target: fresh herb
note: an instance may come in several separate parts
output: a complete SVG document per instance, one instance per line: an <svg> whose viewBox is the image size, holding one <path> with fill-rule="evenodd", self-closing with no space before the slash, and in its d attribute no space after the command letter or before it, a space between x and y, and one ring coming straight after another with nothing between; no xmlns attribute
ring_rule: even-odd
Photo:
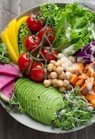
<svg viewBox="0 0 95 139"><path fill-rule="evenodd" d="M56 119L55 119L53 124L56 126L61 128L62 129L66 130L71 129L82 126L83 125L87 124L91 124L91 118L94 113L95 112L93 107L92 106L88 104L87 100L83 97L79 96L77 92L78 92L78 88L76 86L73 90L64 92L63 97L64 102L63 105L63 109L57 112L57 116Z"/></svg>
<svg viewBox="0 0 95 139"><path fill-rule="evenodd" d="M7 106L7 109L8 111L13 110L15 112L21 112L21 113L25 112L25 111L20 104L20 103L17 99L14 93L13 95L9 102Z"/></svg>
<svg viewBox="0 0 95 139"><path fill-rule="evenodd" d="M3 63L9 63L10 61L8 54L8 51L7 51L5 43L0 43L0 62Z"/></svg>

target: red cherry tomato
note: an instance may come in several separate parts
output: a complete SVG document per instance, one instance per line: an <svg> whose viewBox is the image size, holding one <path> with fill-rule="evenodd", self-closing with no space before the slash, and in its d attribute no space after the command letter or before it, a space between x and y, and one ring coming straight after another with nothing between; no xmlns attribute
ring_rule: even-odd
<svg viewBox="0 0 95 139"><path fill-rule="evenodd" d="M24 54L21 54L18 60L18 65L21 71L23 72L27 72L30 64L30 59L26 52L22 53ZM32 64L31 67L33 65L34 61L35 60L32 60Z"/></svg>
<svg viewBox="0 0 95 139"><path fill-rule="evenodd" d="M36 63L38 64L34 64L30 71L30 79L37 82L42 82L44 79L44 69L42 63Z"/></svg>
<svg viewBox="0 0 95 139"><path fill-rule="evenodd" d="M55 32L51 26L46 26L44 27L39 31L38 35L41 40L44 37L45 40L45 43L48 43L48 41L51 42L54 40L54 37L55 37ZM47 36L45 37L45 35ZM47 37L47 38L46 38Z"/></svg>
<svg viewBox="0 0 95 139"><path fill-rule="evenodd" d="M28 36L25 40L25 46L27 50L27 51L32 52L30 51L37 52L39 50L40 44L40 38L38 36L32 35L30 36Z"/></svg>
<svg viewBox="0 0 95 139"><path fill-rule="evenodd" d="M36 15L38 14L32 14L29 16L28 17L26 21L28 25L28 29L29 28L31 32L36 33L37 32L43 27L41 18L38 16Z"/></svg>
<svg viewBox="0 0 95 139"><path fill-rule="evenodd" d="M47 46L41 49L43 50L41 51L42 55L41 58L42 56L45 61L46 59L49 64L50 60L57 60L57 55L58 53L56 49L54 48L49 47L51 46Z"/></svg>

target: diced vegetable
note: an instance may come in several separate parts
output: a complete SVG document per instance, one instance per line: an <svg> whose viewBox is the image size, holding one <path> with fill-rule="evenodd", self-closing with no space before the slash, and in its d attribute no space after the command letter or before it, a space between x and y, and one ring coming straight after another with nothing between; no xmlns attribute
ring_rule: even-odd
<svg viewBox="0 0 95 139"><path fill-rule="evenodd" d="M6 102L10 102L9 101L11 98L13 93L14 85L18 77L19 78L21 75L20 71L18 67L11 63L12 64L0 64L0 98Z"/></svg>
<svg viewBox="0 0 95 139"><path fill-rule="evenodd" d="M75 84L78 80L78 76L76 74L72 74L71 79L70 77L70 82L72 85L76 85Z"/></svg>
<svg viewBox="0 0 95 139"><path fill-rule="evenodd" d="M15 85L15 80L14 80L1 89L0 90L0 95L1 99L2 99L7 102L9 102L10 98L11 99L13 93L14 83Z"/></svg>
<svg viewBox="0 0 95 139"><path fill-rule="evenodd" d="M0 90L3 88L15 79L15 77L13 76L4 75L0 75Z"/></svg>
<svg viewBox="0 0 95 139"><path fill-rule="evenodd" d="M9 64L0 64L0 75L3 75L1 74L9 76L20 77L21 75L21 73L18 67L15 65L11 63Z"/></svg>

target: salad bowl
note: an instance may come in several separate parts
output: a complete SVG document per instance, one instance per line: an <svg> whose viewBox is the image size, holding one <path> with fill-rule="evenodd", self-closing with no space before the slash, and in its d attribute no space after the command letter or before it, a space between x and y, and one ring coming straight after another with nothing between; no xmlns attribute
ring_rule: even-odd
<svg viewBox="0 0 95 139"><path fill-rule="evenodd" d="M17 121L23 125L35 130L42 131L40 132L54 133L58 134L59 133L67 133L74 132L79 130L83 130L81 129L88 127L88 125L84 125L80 127L74 129L68 130L62 130L58 128L53 128L49 126L42 124L39 122L38 122L30 117L24 113L25 114L21 113L16 113L13 111L8 111L9 115ZM27 10L20 15L16 17L17 20L21 18L23 16L28 15L32 13L36 13L35 14L40 12L40 5L39 5L35 7L31 7L33 8ZM6 104L1 100L0 99L0 103L5 110L6 110ZM56 3L58 6L63 7L67 4L65 3ZM91 126L94 122L95 124L95 119L93 116L91 124Z"/></svg>

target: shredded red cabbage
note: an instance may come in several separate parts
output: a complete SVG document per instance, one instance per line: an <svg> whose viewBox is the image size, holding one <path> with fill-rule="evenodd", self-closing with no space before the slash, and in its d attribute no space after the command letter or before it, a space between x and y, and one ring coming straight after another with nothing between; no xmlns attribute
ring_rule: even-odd
<svg viewBox="0 0 95 139"><path fill-rule="evenodd" d="M88 64L94 61L95 59L95 41L92 42L84 47L82 48L84 49L82 49L76 53L76 60L77 62L81 62L85 64Z"/></svg>

